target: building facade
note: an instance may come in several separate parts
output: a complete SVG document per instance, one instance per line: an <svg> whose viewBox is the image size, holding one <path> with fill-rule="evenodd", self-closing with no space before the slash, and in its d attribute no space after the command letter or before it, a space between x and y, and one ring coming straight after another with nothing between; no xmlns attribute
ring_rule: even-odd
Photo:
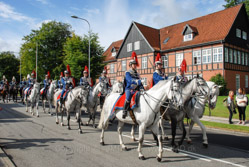
<svg viewBox="0 0 249 167"><path fill-rule="evenodd" d="M154 70L154 61L157 53L161 53L165 73L169 76L175 76L183 59L185 58L187 63L187 69L186 76L190 79L198 74L202 75L205 80L210 80L211 77L219 73L223 76L227 82L227 88L236 91L239 87L246 88L247 92L249 91L248 83L249 67L249 43L248 39L249 27L249 23L244 4L242 4L237 6L184 22L159 29L152 28L135 22L132 22L124 39L112 43L103 55L106 56L105 61L107 64L109 70L108 75L111 79L112 82L123 79L125 72L129 67L129 62L132 51L137 52L139 64L138 70L145 86L151 85L150 84Z"/></svg>

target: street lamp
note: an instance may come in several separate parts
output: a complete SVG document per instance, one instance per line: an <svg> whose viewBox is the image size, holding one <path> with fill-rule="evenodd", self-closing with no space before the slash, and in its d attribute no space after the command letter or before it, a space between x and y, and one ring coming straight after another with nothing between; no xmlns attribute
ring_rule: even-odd
<svg viewBox="0 0 249 167"><path fill-rule="evenodd" d="M87 22L89 26L89 52L88 50L89 54L88 52L89 66L88 65L89 68L89 79L90 77L90 39L91 41L90 36L90 24L86 19L78 17L79 16L70 16L73 18L82 20Z"/></svg>

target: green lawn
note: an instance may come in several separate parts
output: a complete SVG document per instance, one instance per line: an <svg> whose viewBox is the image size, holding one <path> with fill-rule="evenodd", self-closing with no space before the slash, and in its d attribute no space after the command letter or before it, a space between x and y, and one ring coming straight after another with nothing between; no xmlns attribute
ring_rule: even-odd
<svg viewBox="0 0 249 167"><path fill-rule="evenodd" d="M228 118L229 116L229 112L227 108L223 105L223 99L227 97L228 96L219 96L217 101L216 106L214 110L211 110L211 116L223 117ZM247 106L246 111L246 120L249 120L249 106ZM234 113L233 118L238 119L239 119L239 116L238 111L237 109L237 114L235 114ZM210 109L206 108L204 115L209 115L209 110Z"/></svg>

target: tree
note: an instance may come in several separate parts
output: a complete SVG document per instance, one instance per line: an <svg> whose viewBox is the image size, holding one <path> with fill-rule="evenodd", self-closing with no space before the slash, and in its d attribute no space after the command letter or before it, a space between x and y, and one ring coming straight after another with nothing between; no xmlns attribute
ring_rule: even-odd
<svg viewBox="0 0 249 167"><path fill-rule="evenodd" d="M1 53L0 54L0 63L1 61L0 70L0 79L1 81L3 74L7 78L9 82L11 81L13 76L15 76L16 79L19 83L19 79L18 75L19 76L18 72L19 70L20 62L18 58L16 58L14 54L10 52L3 52Z"/></svg>
<svg viewBox="0 0 249 167"><path fill-rule="evenodd" d="M226 86L227 84L223 76L219 73L219 74L216 75L211 77L210 81L214 82L215 83L220 86L222 86L220 89L220 95L227 95L228 90L227 90Z"/></svg>
<svg viewBox="0 0 249 167"><path fill-rule="evenodd" d="M73 76L77 79L78 79L82 76L82 72L86 64L88 67L88 58L89 36L86 35L82 38L74 34L71 38L68 38L64 46L64 48L65 58L64 63L65 67L68 63L70 66L70 68ZM91 58L90 57L91 65L91 69L90 67L91 73L91 77L95 82L95 79L99 76L103 69L105 64L102 63L104 58L103 55L102 57L104 51L103 47L100 46L98 39L98 34L92 33L90 32L91 43L90 44L91 50L90 54Z"/></svg>
<svg viewBox="0 0 249 167"><path fill-rule="evenodd" d="M227 5L222 5L226 8L229 8L237 5L243 3L245 4L246 10L248 17L249 20L249 0L225 0L226 4Z"/></svg>
<svg viewBox="0 0 249 167"><path fill-rule="evenodd" d="M22 73L25 75L29 74L35 69L36 65L36 45L38 49L38 80L43 79L45 74L50 70L51 78L55 78L55 76L59 76L60 72L64 70L63 59L64 61L63 47L68 37L71 37L71 27L69 24L53 21L47 23L43 23L39 30L32 30L31 33L23 38L25 44L22 44L20 52L21 56L22 68Z"/></svg>

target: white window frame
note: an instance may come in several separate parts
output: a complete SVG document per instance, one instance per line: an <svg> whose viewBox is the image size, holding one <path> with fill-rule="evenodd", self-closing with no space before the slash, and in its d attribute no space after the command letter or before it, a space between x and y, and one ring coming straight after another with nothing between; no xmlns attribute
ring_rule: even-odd
<svg viewBox="0 0 249 167"><path fill-rule="evenodd" d="M229 63L233 63L234 61L233 62L234 58L233 60L234 55L232 54L234 54L232 49L230 47L229 49Z"/></svg>
<svg viewBox="0 0 249 167"><path fill-rule="evenodd" d="M116 52L112 52L112 57L115 57L116 56Z"/></svg>
<svg viewBox="0 0 249 167"><path fill-rule="evenodd" d="M147 78L141 78L141 81L144 87L148 86L147 82Z"/></svg>
<svg viewBox="0 0 249 167"><path fill-rule="evenodd" d="M148 67L148 58L146 57L142 57L142 69L147 69Z"/></svg>
<svg viewBox="0 0 249 167"><path fill-rule="evenodd" d="M233 50L233 63L236 64L237 64L237 50Z"/></svg>
<svg viewBox="0 0 249 167"><path fill-rule="evenodd" d="M217 47L219 48L213 48L213 61L214 63L221 62L222 62L223 57L222 59L223 55L223 51L222 47Z"/></svg>
<svg viewBox="0 0 249 167"><path fill-rule="evenodd" d="M182 40L187 41L191 41L193 38L193 34L191 33L192 34L188 34L184 35L184 39Z"/></svg>
<svg viewBox="0 0 249 167"><path fill-rule="evenodd" d="M236 37L241 38L241 30L237 28L236 29Z"/></svg>
<svg viewBox="0 0 249 167"><path fill-rule="evenodd" d="M115 64L110 64L110 73L115 73Z"/></svg>
<svg viewBox="0 0 249 167"><path fill-rule="evenodd" d="M248 54L249 53L245 53L245 65L248 66L249 65L248 62L248 57L249 59Z"/></svg>
<svg viewBox="0 0 249 167"><path fill-rule="evenodd" d="M238 74L236 74L236 93L240 87L240 75Z"/></svg>
<svg viewBox="0 0 249 167"><path fill-rule="evenodd" d="M127 46L127 52L131 52L132 50L132 43L128 43Z"/></svg>
<svg viewBox="0 0 249 167"><path fill-rule="evenodd" d="M201 64L201 50L195 50L197 51L193 51L193 64L196 65ZM195 61L195 57L196 59L196 64Z"/></svg>
<svg viewBox="0 0 249 167"><path fill-rule="evenodd" d="M237 63L240 64L241 64L241 52L239 51L237 51Z"/></svg>
<svg viewBox="0 0 249 167"><path fill-rule="evenodd" d="M122 60L121 63L121 67L122 71L126 71L127 65L127 61L126 60Z"/></svg>
<svg viewBox="0 0 249 167"><path fill-rule="evenodd" d="M225 62L229 62L229 51L227 47L224 48L225 55L224 53L225 61Z"/></svg>
<svg viewBox="0 0 249 167"><path fill-rule="evenodd" d="M162 58L163 68L167 68L168 66L168 55L164 55L166 56L162 56Z"/></svg>
<svg viewBox="0 0 249 167"><path fill-rule="evenodd" d="M242 38L245 40L247 40L247 32L243 31L242 32Z"/></svg>
<svg viewBox="0 0 249 167"><path fill-rule="evenodd" d="M176 53L176 58L175 56L176 62L176 67L179 67L181 65L183 58L183 53Z"/></svg>
<svg viewBox="0 0 249 167"><path fill-rule="evenodd" d="M202 51L202 60L203 64L207 64L212 62L211 58L212 60L211 53L211 49L205 49L203 50Z"/></svg>
<svg viewBox="0 0 249 167"><path fill-rule="evenodd" d="M134 50L139 50L140 48L140 41L136 41L135 43L134 41Z"/></svg>
<svg viewBox="0 0 249 167"><path fill-rule="evenodd" d="M245 88L248 88L248 75L245 75Z"/></svg>
<svg viewBox="0 0 249 167"><path fill-rule="evenodd" d="M245 53L243 52L241 52L241 64L244 65L245 65Z"/></svg>

